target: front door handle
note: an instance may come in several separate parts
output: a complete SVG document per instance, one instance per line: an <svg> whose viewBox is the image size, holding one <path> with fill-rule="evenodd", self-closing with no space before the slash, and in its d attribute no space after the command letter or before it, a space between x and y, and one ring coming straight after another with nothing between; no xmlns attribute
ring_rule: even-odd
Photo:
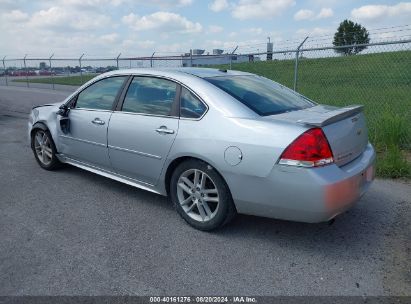
<svg viewBox="0 0 411 304"><path fill-rule="evenodd" d="M94 124L100 125L104 125L105 123L105 122L98 118L96 118L91 122Z"/></svg>
<svg viewBox="0 0 411 304"><path fill-rule="evenodd" d="M155 131L160 134L174 134L175 131L171 129L169 129L165 126L162 126L157 129Z"/></svg>

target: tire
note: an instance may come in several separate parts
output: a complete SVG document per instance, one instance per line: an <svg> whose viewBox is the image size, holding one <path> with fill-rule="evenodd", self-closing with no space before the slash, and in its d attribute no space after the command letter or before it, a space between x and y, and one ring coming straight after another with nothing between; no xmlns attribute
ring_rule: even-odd
<svg viewBox="0 0 411 304"><path fill-rule="evenodd" d="M48 170L53 170L57 169L61 167L61 163L58 159L56 155L56 148L53 140L51 135L49 131L38 128L33 131L31 138L31 145L35 158L37 162L43 169Z"/></svg>
<svg viewBox="0 0 411 304"><path fill-rule="evenodd" d="M206 163L199 160L191 159L184 162L177 166L171 177L170 186L170 191L171 199L177 211L184 220L190 225L198 230L209 231L216 229L228 223L235 216L236 212L234 204L228 187L224 180L216 170Z"/></svg>

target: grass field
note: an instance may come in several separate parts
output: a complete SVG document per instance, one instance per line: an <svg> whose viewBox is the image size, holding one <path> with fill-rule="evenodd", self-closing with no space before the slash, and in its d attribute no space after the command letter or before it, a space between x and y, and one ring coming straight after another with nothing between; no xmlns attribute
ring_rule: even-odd
<svg viewBox="0 0 411 304"><path fill-rule="evenodd" d="M87 75L83 75L83 80L82 82L81 76L57 76L53 77L35 78L30 78L27 80L31 83L39 83L50 84L54 82L54 84L63 85L79 86L97 76L96 75L96 74L91 75L89 74L85 74ZM24 79L16 79L12 81L19 82L26 82L26 81L25 77Z"/></svg>
<svg viewBox="0 0 411 304"><path fill-rule="evenodd" d="M368 123L370 140L375 146L378 152L378 159L377 172L379 176L396 178L401 177L411 177L410 151L411 139L411 51L400 51L374 54L313 59L302 58L299 63L298 86L299 92L319 103L341 106L353 104L364 104ZM294 76L294 60L275 60L270 62L259 62L234 64L232 69L250 72L267 77L292 88ZM79 85L81 81L79 76L72 77L54 77L55 84ZM29 81L41 83L51 83L52 78L36 78ZM94 76L83 75L83 80L87 81ZM230 68L227 66L218 66L222 68Z"/></svg>

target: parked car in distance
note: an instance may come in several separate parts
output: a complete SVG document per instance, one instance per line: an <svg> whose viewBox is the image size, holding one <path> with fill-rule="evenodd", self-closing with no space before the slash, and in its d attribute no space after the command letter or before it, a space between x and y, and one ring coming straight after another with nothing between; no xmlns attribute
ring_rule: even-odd
<svg viewBox="0 0 411 304"><path fill-rule="evenodd" d="M354 205L369 187L374 177L375 152L368 140L366 124L362 106L352 106L340 108L317 104L301 95L275 82L250 73L202 68L178 68L174 69L135 69L114 71L100 75L84 85L62 102L33 108L30 114L28 129L29 140L37 162L44 169L53 170L63 163L69 164L139 188L170 197L178 212L187 223L200 230L211 230L226 224L237 213L304 222L317 222L328 221Z"/></svg>

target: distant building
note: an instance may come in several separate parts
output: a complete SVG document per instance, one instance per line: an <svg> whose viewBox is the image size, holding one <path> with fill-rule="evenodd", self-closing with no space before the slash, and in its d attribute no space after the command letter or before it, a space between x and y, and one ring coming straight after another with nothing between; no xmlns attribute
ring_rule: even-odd
<svg viewBox="0 0 411 304"><path fill-rule="evenodd" d="M40 70L44 70L47 69L47 65L46 62L40 62L39 67Z"/></svg>
<svg viewBox="0 0 411 304"><path fill-rule="evenodd" d="M203 55L205 51L206 50L198 49L193 49L192 52L193 55Z"/></svg>
<svg viewBox="0 0 411 304"><path fill-rule="evenodd" d="M201 67L206 66L228 64L233 63L239 63L259 61L261 59L252 55L223 54L222 54L221 50L213 50L213 55L196 55L184 54L182 58L182 67Z"/></svg>

